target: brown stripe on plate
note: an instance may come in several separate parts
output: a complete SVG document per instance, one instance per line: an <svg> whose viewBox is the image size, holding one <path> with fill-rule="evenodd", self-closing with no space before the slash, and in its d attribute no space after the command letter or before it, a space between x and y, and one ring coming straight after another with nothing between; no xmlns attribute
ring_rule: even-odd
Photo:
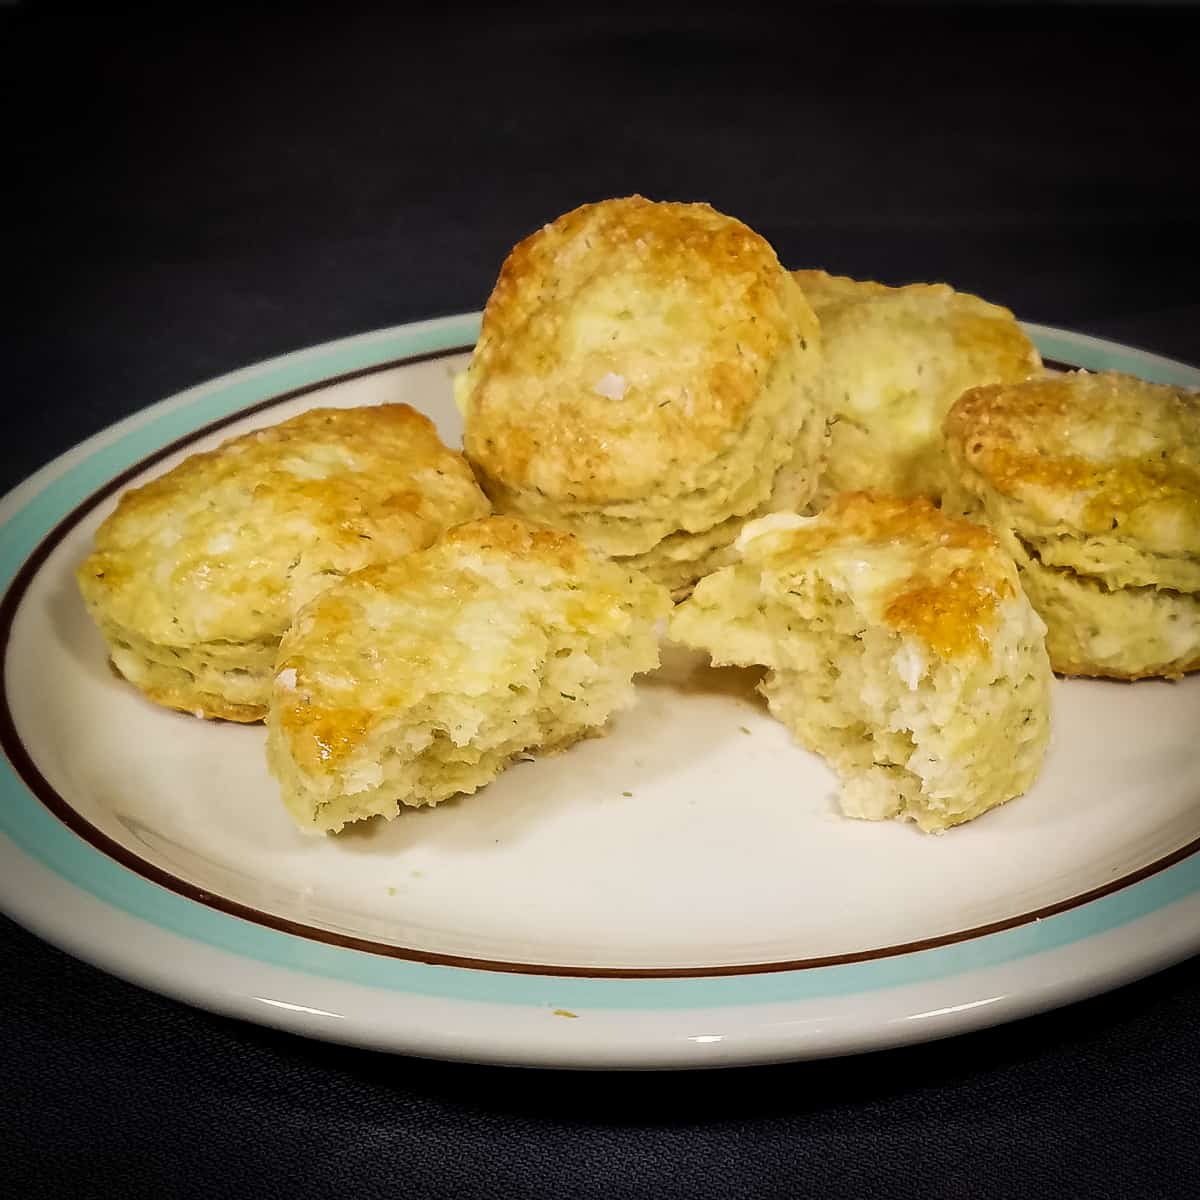
<svg viewBox="0 0 1200 1200"><path fill-rule="evenodd" d="M703 978L806 970L871 961L953 945L1036 922L1108 896L1171 867L1200 850L1200 838L1129 874L1058 902L997 921L938 936L842 954L766 962L680 967L601 967L572 964L546 964L451 955L352 936L290 920L210 892L143 859L90 823L45 779L18 734L8 700L6 682L0 672L0 746L31 793L68 829L112 860L149 881L194 902L230 915L286 934L339 947L422 964L515 974L621 979ZM0 664L6 657L15 615L28 586L54 548L96 506L149 467L211 433L244 418L283 403L350 380L399 367L468 352L470 345L385 362L301 387L257 403L181 437L129 467L81 502L47 534L19 569L0 604ZM1047 361L1048 366L1073 371L1073 365Z"/></svg>

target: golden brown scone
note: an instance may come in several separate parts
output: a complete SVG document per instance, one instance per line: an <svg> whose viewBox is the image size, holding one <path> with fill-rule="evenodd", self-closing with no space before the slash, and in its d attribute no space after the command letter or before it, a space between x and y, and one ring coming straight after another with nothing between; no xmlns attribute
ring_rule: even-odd
<svg viewBox="0 0 1200 1200"><path fill-rule="evenodd" d="M1172 677L1200 668L1200 396L1115 373L1091 374L1081 371L1010 385L971 389L955 403L944 426L956 483L946 502L988 524L1016 559L1026 592L1046 622L1051 661L1059 673L1132 679L1161 675Z"/></svg>
<svg viewBox="0 0 1200 1200"><path fill-rule="evenodd" d="M760 686L773 714L808 748L824 756L841 777L841 805L847 815L867 819L908 818L930 833L967 821L1027 790L1037 777L1048 740L1051 673L1044 643L1044 627L1021 590L1013 562L990 533L976 525L944 516L928 500L842 493L816 517L776 514L748 525L739 538L741 561L701 580L691 597L673 610L670 637L709 652L715 663L770 667Z"/></svg>
<svg viewBox="0 0 1200 1200"><path fill-rule="evenodd" d="M825 421L815 406L810 382L818 357L818 325L809 305L766 241L744 225L704 204L655 203L636 196L582 206L535 233L510 252L485 310L480 338L458 393L465 420L465 449L496 509L566 529L607 555L627 559L676 589L688 588L717 550L728 547L748 515L774 509L780 476L786 474L789 504L812 493L825 439Z"/></svg>
<svg viewBox="0 0 1200 1200"><path fill-rule="evenodd" d="M280 648L268 722L268 760L292 817L304 828L327 832L374 815L393 818L403 806L431 805L458 793L470 793L491 781L519 754L560 749L582 736L600 732L612 713L633 703L632 675L658 666L656 623L671 608L667 591L634 571L589 553L574 537L504 516L459 526L422 553L358 572L335 584L300 612Z"/></svg>
<svg viewBox="0 0 1200 1200"><path fill-rule="evenodd" d="M1040 355L1008 310L940 283L894 287L806 270L793 273L817 314L822 327L824 404L833 420L827 464L813 508L819 508L840 490L871 489L902 495L925 495L937 500L943 485L941 423L952 402L969 386L1020 380L1041 370Z"/></svg>
<svg viewBox="0 0 1200 1200"><path fill-rule="evenodd" d="M347 409L314 409L277 425L228 440L214 451L193 455L162 476L123 495L116 509L97 529L95 550L77 570L84 600L107 641L116 670L157 703L205 716L252 722L264 717L278 642L297 609L337 578L374 562L396 558L428 545L445 527L485 515L490 509L463 458L442 445L431 421L405 404L391 404Z"/></svg>

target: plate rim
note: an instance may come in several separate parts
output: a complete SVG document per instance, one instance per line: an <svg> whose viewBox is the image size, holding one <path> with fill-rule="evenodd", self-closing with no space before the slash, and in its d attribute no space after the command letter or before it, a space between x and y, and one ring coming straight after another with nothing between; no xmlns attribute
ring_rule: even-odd
<svg viewBox="0 0 1200 1200"><path fill-rule="evenodd" d="M300 980L310 975L376 988L487 1005L536 1004L550 978L564 1004L608 1011L706 1009L762 1005L936 983L990 966L1006 966L1130 925L1179 902L1200 901L1200 855L1193 844L1123 880L1096 900L1088 892L1021 926L955 935L956 943L890 948L890 954L861 961L736 966L681 975L586 968L583 976L555 966L533 975L518 964L485 970L432 955L416 961L355 949L328 946L338 961L316 961L309 938L254 925L277 943L265 950L261 940L245 937L248 921L213 909L206 910L222 929L195 920L196 903L130 872L78 838L34 797L6 757L0 777L0 864L13 853L30 859L95 901L238 958L298 969ZM61 524L78 520L80 504L97 503L121 485L120 475L153 465L136 448L155 442L155 458L170 453L176 437L193 438L212 410L224 424L309 390L396 364L468 350L478 330L479 314L470 313L383 329L281 355L178 393L102 430L56 458L0 500L0 575L5 613L14 597L11 585ZM1071 330L1025 323L1045 357L1094 369L1121 369L1185 386L1200 386L1200 368ZM46 939L79 954L69 932L38 916L5 885L10 872L0 871L0 906ZM1159 945L1148 970L1158 969L1200 948L1200 929ZM116 975L138 976L136 956L109 946L87 957ZM1113 985L1098 978L1067 980L1065 1001ZM937 1021L924 1024L923 1036L939 1036ZM389 1046L421 1052L421 1043L400 1045L393 1037Z"/></svg>

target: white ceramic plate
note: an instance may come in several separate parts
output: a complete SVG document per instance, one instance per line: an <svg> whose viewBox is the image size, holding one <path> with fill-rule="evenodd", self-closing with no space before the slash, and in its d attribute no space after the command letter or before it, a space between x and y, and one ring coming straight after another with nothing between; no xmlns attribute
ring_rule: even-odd
<svg viewBox="0 0 1200 1200"><path fill-rule="evenodd" d="M717 671L674 649L609 735L550 760L517 766L478 795L313 841L291 828L263 763L263 728L206 723L156 708L112 676L71 573L120 490L227 436L310 407L406 400L431 414L451 444L461 437L449 379L477 334L477 317L460 317L382 332L289 355L186 392L121 423L50 464L0 504L0 578L11 585L0 618L5 660L0 732L9 761L0 780L0 904L39 935L114 973L195 1004L316 1036L431 1056L544 1065L645 1067L717 1065L820 1056L906 1043L991 1024L1094 993L1176 961L1200 946L1200 676L1177 683L1058 682L1053 745L1040 781L1028 796L939 839L904 825L852 822L836 815L831 774L764 713L749 672ZM1031 329L1047 359L1095 368L1116 367L1159 381L1200 385L1200 370L1060 330Z"/></svg>

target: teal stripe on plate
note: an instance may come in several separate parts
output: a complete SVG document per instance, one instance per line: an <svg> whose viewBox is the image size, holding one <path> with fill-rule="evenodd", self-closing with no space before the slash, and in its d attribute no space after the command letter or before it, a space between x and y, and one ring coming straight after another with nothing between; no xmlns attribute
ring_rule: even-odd
<svg viewBox="0 0 1200 1200"><path fill-rule="evenodd" d="M1135 375L1150 382L1175 386L1200 387L1200 368L1157 355L1085 335L1038 325L1025 325L1044 358L1084 367L1093 371L1115 370Z"/></svg>

